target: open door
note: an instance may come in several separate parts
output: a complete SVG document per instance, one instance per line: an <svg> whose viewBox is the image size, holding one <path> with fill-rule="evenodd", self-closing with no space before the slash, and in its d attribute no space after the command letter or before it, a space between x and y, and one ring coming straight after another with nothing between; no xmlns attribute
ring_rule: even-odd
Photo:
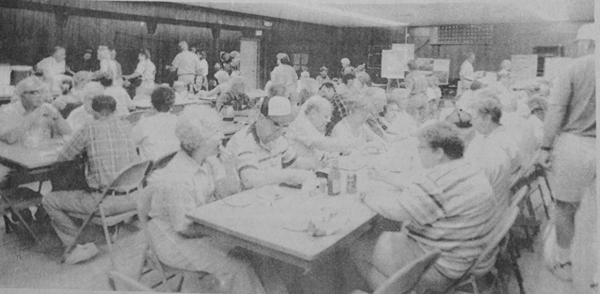
<svg viewBox="0 0 600 294"><path fill-rule="evenodd" d="M240 48L241 59L240 66L240 70L246 79L247 85L247 90L251 90L258 89L259 81L259 41L258 39L242 38Z"/></svg>

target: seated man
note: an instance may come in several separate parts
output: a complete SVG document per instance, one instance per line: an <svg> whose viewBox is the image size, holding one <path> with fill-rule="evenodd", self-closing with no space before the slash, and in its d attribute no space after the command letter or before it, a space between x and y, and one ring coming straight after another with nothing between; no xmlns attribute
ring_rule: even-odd
<svg viewBox="0 0 600 294"><path fill-rule="evenodd" d="M327 124L326 129L326 135L330 136L331 132L336 124L348 115L348 112L346 104L346 98L341 95L336 93L335 85L329 82L326 82L321 85L319 93L321 96L329 101L333 107L331 121Z"/></svg>
<svg viewBox="0 0 600 294"><path fill-rule="evenodd" d="M283 135L290 124L293 120L291 103L286 97L277 96L263 99L258 120L237 132L228 142L227 147L237 158L237 169L240 176L242 187L246 189L256 188L267 185L274 185L283 183L290 184L301 184L307 181L314 181L314 173L301 169L315 169L324 166L311 158L299 157Z"/></svg>
<svg viewBox="0 0 600 294"><path fill-rule="evenodd" d="M122 169L139 161L134 142L131 125L126 121L121 120L115 116L116 102L111 96L101 95L93 98L92 105L95 120L83 126L66 145L58 155L58 161L69 161L86 151L88 159L88 169L87 180L90 190L66 191L55 191L44 197L42 203L52 221L52 225L65 246L71 245L74 241L78 228L68 215L67 212L73 212L89 214L96 210L96 205L101 198L103 189L111 183ZM114 191L113 195L108 195L103 201L103 205L106 215L113 215L136 209L136 204L129 191ZM78 245L66 259L66 263L72 264L86 260L97 254L98 250L92 242L85 245Z"/></svg>
<svg viewBox="0 0 600 294"><path fill-rule="evenodd" d="M94 111L92 108L92 102L94 97L98 96L103 94L104 89L100 83L96 82L89 82L83 89L83 105L77 108L71 112L67 118L67 121L74 133L81 129L85 124L94 120Z"/></svg>
<svg viewBox="0 0 600 294"><path fill-rule="evenodd" d="M71 134L71 129L68 124L57 110L51 104L45 103L45 96L49 95L48 86L43 81L33 75L21 81L15 88L15 94L17 100L0 108L0 140L9 144L19 143L35 147L40 141Z"/></svg>
<svg viewBox="0 0 600 294"><path fill-rule="evenodd" d="M165 87L158 87L151 93L151 102L157 113L154 115L141 118L135 126L133 130L134 140L139 147L141 157L148 160L155 160L162 156L175 151L179 149L179 141L175 135L175 126L177 122L177 116L169 112L175 100L175 93L171 88Z"/></svg>
<svg viewBox="0 0 600 294"><path fill-rule="evenodd" d="M457 279L461 277L479 256L489 240L496 223L493 214L495 208L492 189L486 178L479 169L463 159L464 144L455 127L447 122L437 122L420 130L418 135L420 159L426 171L410 181L402 180L390 173L374 172L372 176L400 189L400 195L367 194L362 200L369 207L386 218L406 224L406 229L399 232L373 230L350 247L350 257L353 264L346 267L347 281L360 281L357 277L349 278L358 274L367 282L369 288L374 289L379 286L398 270L425 253L433 251L441 251L441 255L436 264L426 271L417 285L417 294L427 289L442 293ZM485 273L493 266L494 258L490 258L479 268L475 269L475 273Z"/></svg>
<svg viewBox="0 0 600 294"><path fill-rule="evenodd" d="M172 267L198 272L207 272L218 278L223 293L265 293L260 281L255 272L248 262L227 254L234 246L203 235L194 227L192 221L185 217L186 213L198 207L235 193L239 186L234 156L220 146L224 135L218 130L219 118L214 112L207 112L191 115L183 113L174 130L182 148L164 169L156 171L149 179L149 185L145 193L152 197L149 215L152 219L147 226L160 261Z"/></svg>
<svg viewBox="0 0 600 294"><path fill-rule="evenodd" d="M339 153L342 152L348 152L350 144L342 140L328 137L324 135L326 125L330 122L332 109L331 104L325 99L319 96L315 96L308 99L303 105L296 119L291 123L288 131L285 136L288 140L290 144L297 152L299 156L312 158L319 160L325 156L325 152Z"/></svg>

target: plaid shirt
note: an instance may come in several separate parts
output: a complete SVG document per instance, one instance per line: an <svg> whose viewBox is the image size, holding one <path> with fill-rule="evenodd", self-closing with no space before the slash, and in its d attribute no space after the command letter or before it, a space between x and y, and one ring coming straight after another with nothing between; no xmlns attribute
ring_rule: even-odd
<svg viewBox="0 0 600 294"><path fill-rule="evenodd" d="M326 129L326 136L330 136L333 129L336 124L348 115L348 112L345 99L341 94L335 94L330 101L333 107L331 121L327 124Z"/></svg>
<svg viewBox="0 0 600 294"><path fill-rule="evenodd" d="M110 118L103 120L95 120L87 124L77 132L65 147L61 151L58 157L58 161L64 161L71 160L83 152L87 152L88 162L88 173L87 177L88 183L92 188L99 188L108 186L116 177L121 170L127 166L136 162L139 160L133 139L132 127L127 121L123 121L116 118Z"/></svg>

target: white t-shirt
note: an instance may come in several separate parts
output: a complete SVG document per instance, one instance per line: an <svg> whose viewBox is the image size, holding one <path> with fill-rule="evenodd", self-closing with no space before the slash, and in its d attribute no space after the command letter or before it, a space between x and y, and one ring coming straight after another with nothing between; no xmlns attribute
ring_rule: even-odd
<svg viewBox="0 0 600 294"><path fill-rule="evenodd" d="M205 59L201 59L199 65L200 63L200 72L202 76L206 77L208 75L209 67L209 66L206 60Z"/></svg>
<svg viewBox="0 0 600 294"><path fill-rule="evenodd" d="M121 87L117 86L112 86L105 89L104 94L113 97L116 101L117 105L115 113L117 117L121 117L125 116L129 114L129 110L135 107L132 102L131 98L125 89Z"/></svg>
<svg viewBox="0 0 600 294"><path fill-rule="evenodd" d="M319 160L323 155L323 151L318 150L312 145L316 142L324 137L324 134L318 131L306 116L305 114L301 112L292 123L291 123L285 136L290 144L297 152L298 156L305 157L312 157Z"/></svg>
<svg viewBox="0 0 600 294"><path fill-rule="evenodd" d="M93 115L88 113L85 109L86 108L82 105L71 112L66 120L67 122L70 126L73 134L77 132L80 129L87 123L93 121L94 119Z"/></svg>
<svg viewBox="0 0 600 294"><path fill-rule="evenodd" d="M196 72L200 67L200 61L197 55L189 51L183 51L176 55L175 59L173 60L172 65L177 68L177 75L190 74L194 74L194 76Z"/></svg>
<svg viewBox="0 0 600 294"><path fill-rule="evenodd" d="M229 74L224 70L222 69L218 71L214 74L215 80L216 78L219 84L220 85L225 83L227 78L229 77Z"/></svg>
<svg viewBox="0 0 600 294"><path fill-rule="evenodd" d="M60 75L65 73L66 69L66 63L64 59L62 62L57 62L55 58L53 57L48 57L41 60L41 61L37 63L36 68L39 70L47 71L49 75L54 77L55 76Z"/></svg>
<svg viewBox="0 0 600 294"><path fill-rule="evenodd" d="M141 75L142 85L146 87L152 86L154 85L156 69L155 65L153 64L151 60L145 59L147 60L141 61L139 62L136 68L135 72L140 74Z"/></svg>
<svg viewBox="0 0 600 294"><path fill-rule="evenodd" d="M178 150L180 147L180 143L175 134L175 128L177 121L177 116L168 112L166 113L160 112L152 116L146 117L142 117L135 126L133 130L134 139L140 150L140 155L147 160L156 160L162 156Z"/></svg>
<svg viewBox="0 0 600 294"><path fill-rule="evenodd" d="M346 140L350 140L357 143L359 145L363 145L369 142L374 141L379 137L371 130L367 124L362 124L359 130L359 134L355 135L349 124L347 122L345 118L338 122L332 130L331 137L336 138L341 138Z"/></svg>

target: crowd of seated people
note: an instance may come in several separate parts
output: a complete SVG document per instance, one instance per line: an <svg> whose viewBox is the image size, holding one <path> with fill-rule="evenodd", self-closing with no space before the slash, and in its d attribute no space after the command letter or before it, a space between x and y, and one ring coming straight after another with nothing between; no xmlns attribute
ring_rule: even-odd
<svg viewBox="0 0 600 294"><path fill-rule="evenodd" d="M464 274L490 240L493 229L510 205L510 185L534 165L544 138L544 125L550 92L548 86L539 86L523 94L511 90L509 71L500 71L498 82L490 85L474 81L468 91L453 99L442 99L437 78L418 71L415 60L409 62L405 89L384 89L375 87L363 67L352 68L345 57L340 82L331 81L324 66L315 80L306 70L299 78L286 53L279 53L263 98L250 97L235 53L227 65L231 73L223 69L225 65L215 66L218 85L208 92L208 65L189 50L186 42L180 42L181 51L168 68L179 75L172 87L154 84L155 67L147 50L139 52L139 63L133 75L125 75L107 47L98 48L98 66L91 66L85 57L79 67L95 71L79 71L71 78L65 78L64 48L57 47L51 57L37 65L44 77L29 77L16 85L14 102L0 108L0 142L33 146L41 140L62 137L66 141L57 161L68 161L85 152L88 166L87 181L89 189L53 192L44 196L43 205L52 220L52 225L65 246L72 244L77 229L67 212L92 213L103 190L125 166L144 160L155 160L171 153L177 153L166 167L152 174L145 189L133 192L127 197L112 195L103 201L107 216L135 208L135 199L140 192L152 195L150 230L160 261L175 268L213 274L220 282L221 290L233 293L269 293L271 286L282 290L280 275L263 267L273 261L258 261L258 257L242 258L232 253L234 246L203 235L194 229L186 214L195 208L246 190L272 185L315 185L315 170L326 168L331 157L369 150L401 157L407 154L391 147L396 143L413 142L425 172L407 180L382 170L375 170L370 177L398 188L398 197L393 201L368 194L360 200L377 213L392 221L408 224L402 231L372 230L347 248L348 257L338 268L344 272L346 286L374 290L400 268L428 252L441 251L441 257L424 274L417 287L418 293L442 293ZM223 145L222 121L253 109L257 111L256 117L237 132ZM93 242L76 246L66 259L72 265L91 258L99 252ZM179 115L172 112L175 103L213 96L216 106L188 106ZM153 108L133 125L126 118L136 107L134 102L148 100ZM133 100L122 85L135 77L143 79ZM475 270L479 273L487 273L493 264L492 257ZM51 94L56 85L61 93L54 99ZM0 179L9 169L0 165Z"/></svg>

